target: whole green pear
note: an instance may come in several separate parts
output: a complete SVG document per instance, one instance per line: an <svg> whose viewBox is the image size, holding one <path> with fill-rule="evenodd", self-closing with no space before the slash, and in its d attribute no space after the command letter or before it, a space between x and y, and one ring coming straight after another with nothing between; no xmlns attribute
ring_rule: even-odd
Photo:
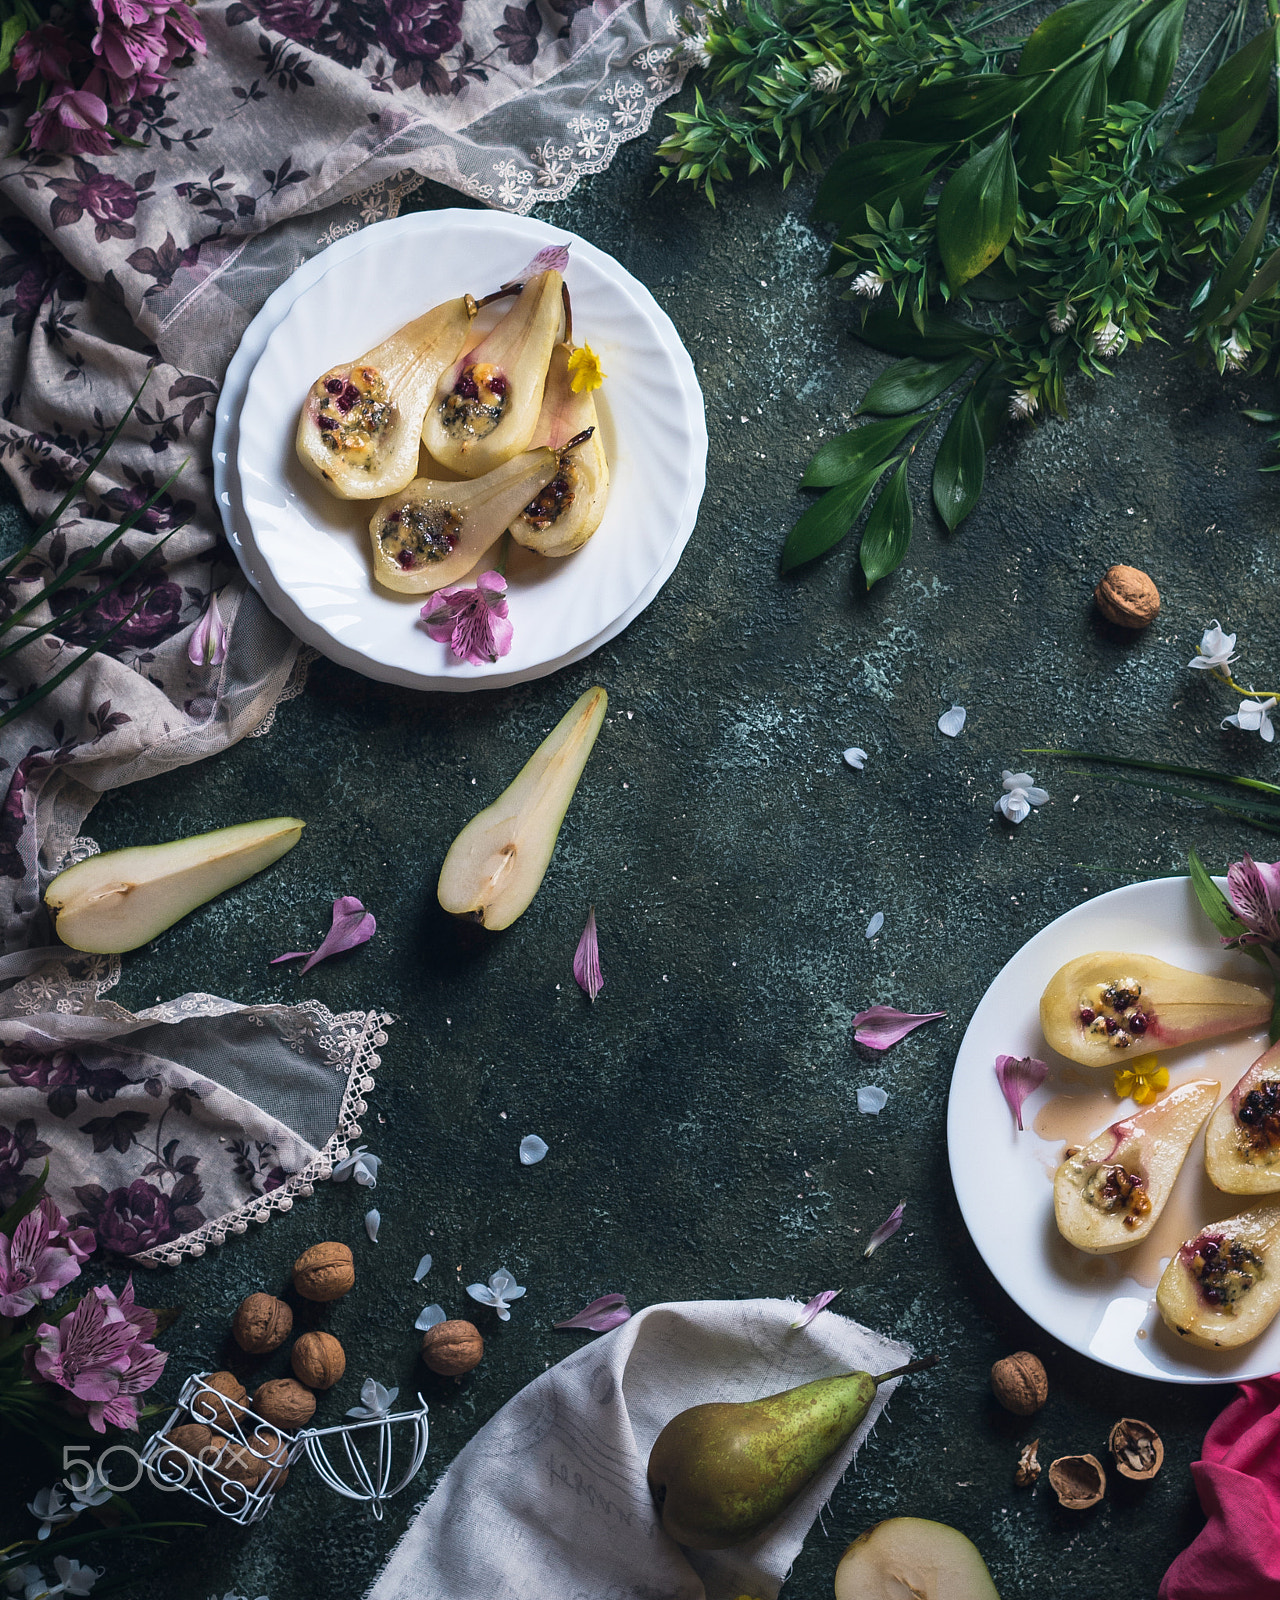
<svg viewBox="0 0 1280 1600"><path fill-rule="evenodd" d="M755 1401L696 1405L678 1414L661 1430L649 1457L647 1480L666 1532L680 1544L697 1549L725 1549L748 1541L776 1519L863 1421L882 1381L935 1364L931 1357L879 1376L858 1372L817 1380Z"/></svg>

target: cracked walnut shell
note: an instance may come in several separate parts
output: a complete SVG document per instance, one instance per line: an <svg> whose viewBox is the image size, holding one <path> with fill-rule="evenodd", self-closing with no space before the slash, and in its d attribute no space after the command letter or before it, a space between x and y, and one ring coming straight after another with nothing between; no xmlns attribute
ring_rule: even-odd
<svg viewBox="0 0 1280 1600"><path fill-rule="evenodd" d="M290 1306L270 1294L259 1292L248 1295L240 1304L233 1320L232 1333L236 1342L246 1353L260 1355L272 1353L283 1345L292 1331L293 1316Z"/></svg>
<svg viewBox="0 0 1280 1600"><path fill-rule="evenodd" d="M352 1252L345 1244L330 1241L313 1245L298 1258L293 1267L293 1284L298 1293L306 1299L317 1302L328 1302L340 1298L352 1289L355 1277Z"/></svg>
<svg viewBox="0 0 1280 1600"><path fill-rule="evenodd" d="M1155 1477L1162 1466L1164 1455L1162 1440L1151 1426L1137 1419L1122 1418L1113 1427L1109 1436L1109 1447L1115 1461L1116 1469L1122 1476L1137 1481L1147 1481Z"/></svg>
<svg viewBox="0 0 1280 1600"><path fill-rule="evenodd" d="M447 1376L459 1376L473 1369L483 1357L484 1341L478 1329L467 1320L449 1320L437 1324L424 1333L421 1346L421 1353L424 1364L435 1373Z"/></svg>
<svg viewBox="0 0 1280 1600"><path fill-rule="evenodd" d="M1160 595L1152 579L1140 569L1124 565L1113 565L1106 572L1095 590L1094 597L1098 609L1107 620L1119 626L1135 631L1147 628L1160 610Z"/></svg>
<svg viewBox="0 0 1280 1600"><path fill-rule="evenodd" d="M327 1332L315 1331L303 1334L294 1344L290 1358L294 1373L300 1382L313 1389L329 1389L343 1377L346 1365L345 1353L338 1339Z"/></svg>
<svg viewBox="0 0 1280 1600"><path fill-rule="evenodd" d="M282 1378L268 1381L259 1387L253 1397L253 1409L266 1421L287 1432L291 1432L306 1425L314 1414L317 1400L310 1390L292 1378Z"/></svg>
<svg viewBox="0 0 1280 1600"><path fill-rule="evenodd" d="M1105 1473L1100 1462L1091 1454L1060 1457L1052 1462L1048 1470L1049 1481L1063 1507L1072 1510L1086 1510L1099 1503L1104 1498L1106 1485Z"/></svg>
<svg viewBox="0 0 1280 1600"><path fill-rule="evenodd" d="M1018 1416L1031 1416L1046 1403L1048 1396L1047 1374L1040 1360L1033 1353L1021 1351L997 1361L991 1369L991 1387L996 1398L1004 1408Z"/></svg>

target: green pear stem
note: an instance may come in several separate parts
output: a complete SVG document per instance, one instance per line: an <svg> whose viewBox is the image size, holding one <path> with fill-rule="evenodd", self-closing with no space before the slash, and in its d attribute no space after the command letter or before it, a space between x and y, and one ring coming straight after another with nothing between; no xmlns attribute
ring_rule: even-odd
<svg viewBox="0 0 1280 1600"><path fill-rule="evenodd" d="M894 1378L930 1369L938 1364L940 1358L934 1354L907 1363L874 1378L877 1387Z"/></svg>

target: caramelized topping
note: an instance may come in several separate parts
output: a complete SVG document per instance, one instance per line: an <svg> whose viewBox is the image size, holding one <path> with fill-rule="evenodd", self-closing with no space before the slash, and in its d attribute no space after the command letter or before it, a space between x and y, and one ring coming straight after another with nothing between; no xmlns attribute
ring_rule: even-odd
<svg viewBox="0 0 1280 1600"><path fill-rule="evenodd" d="M565 462L561 466L556 476L524 509L522 516L534 529L544 530L555 522L574 501L578 474L576 469L571 463Z"/></svg>
<svg viewBox="0 0 1280 1600"><path fill-rule="evenodd" d="M388 401L385 380L375 367L355 367L345 378L335 374L319 381L314 390L316 421L324 443L331 452L343 455L348 464L372 470L378 444L395 417L395 407Z"/></svg>
<svg viewBox="0 0 1280 1600"><path fill-rule="evenodd" d="M1120 1164L1101 1164L1093 1170L1083 1188L1083 1200L1109 1216L1123 1211L1123 1224L1134 1229L1152 1209L1144 1176L1131 1172Z"/></svg>

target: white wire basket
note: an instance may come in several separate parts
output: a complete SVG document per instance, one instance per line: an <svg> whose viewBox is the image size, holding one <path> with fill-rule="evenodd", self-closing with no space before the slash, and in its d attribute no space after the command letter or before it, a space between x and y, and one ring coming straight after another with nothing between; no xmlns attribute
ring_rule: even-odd
<svg viewBox="0 0 1280 1600"><path fill-rule="evenodd" d="M290 1433L210 1386L207 1373L191 1375L183 1385L176 1408L142 1449L141 1460L157 1483L184 1490L217 1512L244 1526L265 1517L291 1468L304 1453L326 1486L341 1496L367 1505L375 1519L381 1520L384 1502L408 1486L422 1465L428 1445L427 1405L419 1393L417 1407ZM191 1452L174 1433L191 1420L214 1429L223 1442ZM343 1449L337 1468L328 1452L339 1440Z"/></svg>

